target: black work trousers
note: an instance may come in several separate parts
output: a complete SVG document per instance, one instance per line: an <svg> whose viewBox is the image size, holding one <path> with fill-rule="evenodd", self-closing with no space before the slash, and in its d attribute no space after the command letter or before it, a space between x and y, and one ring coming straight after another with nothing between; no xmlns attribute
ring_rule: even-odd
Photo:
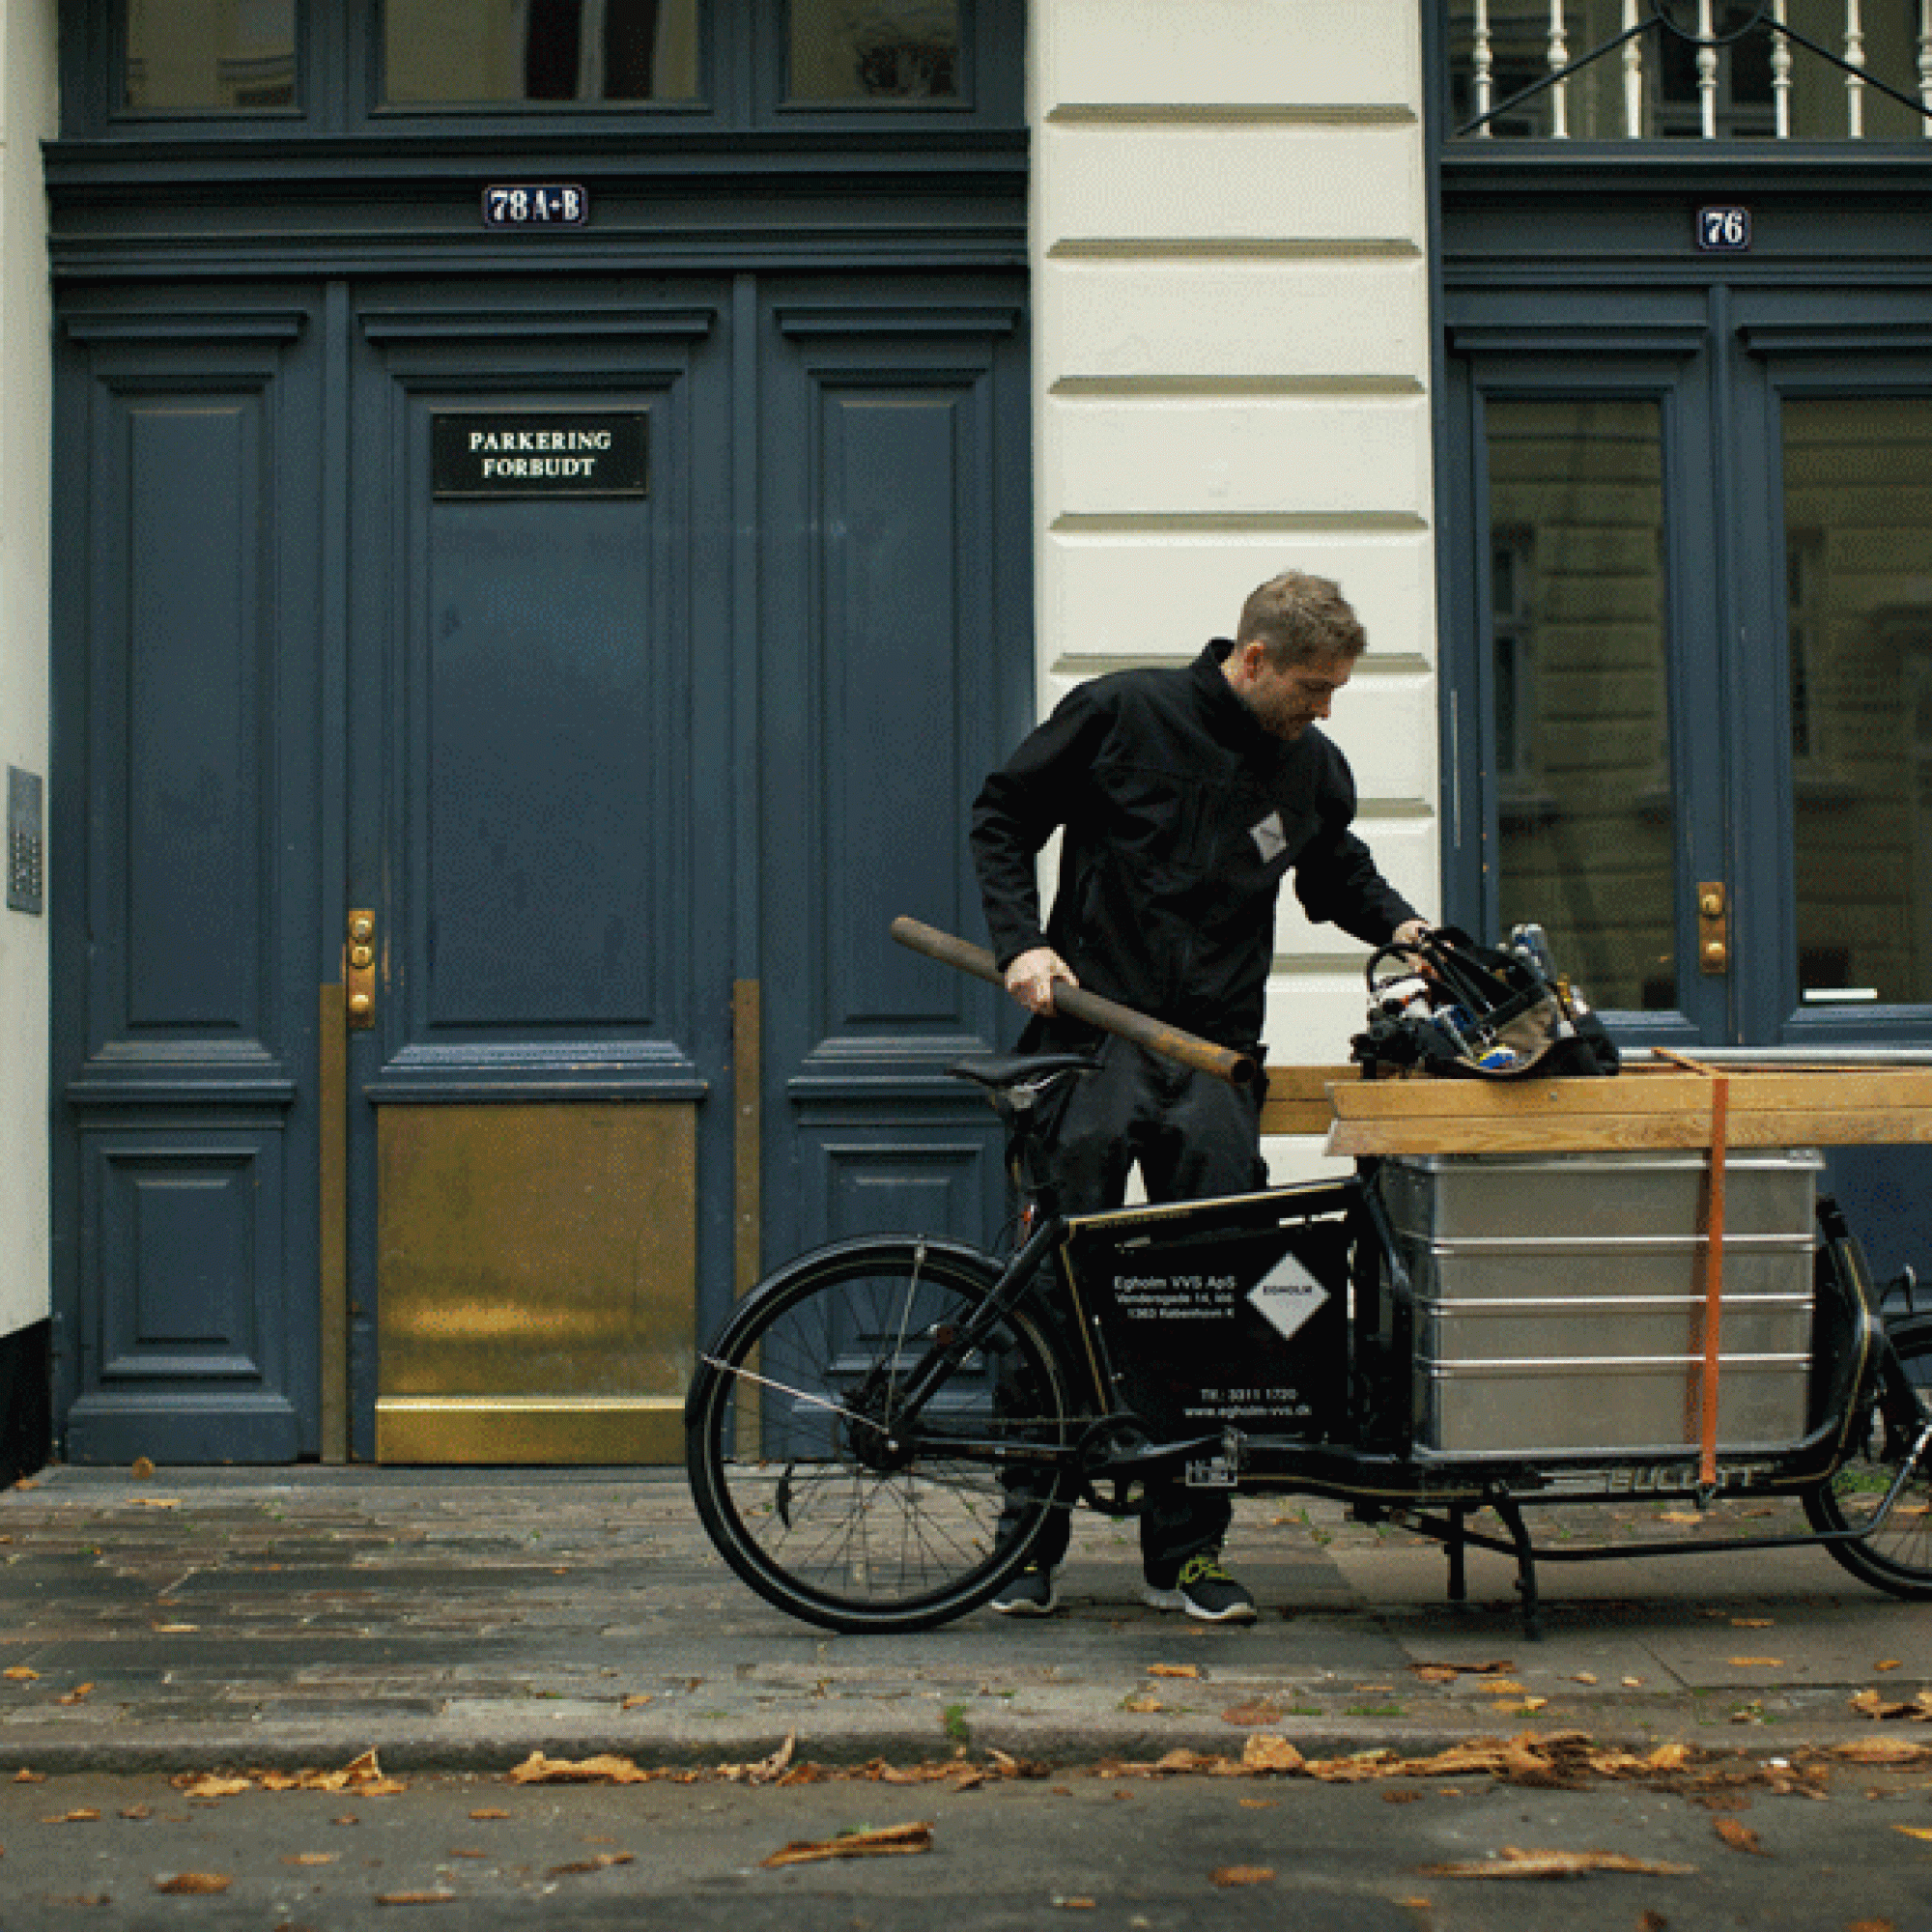
<svg viewBox="0 0 1932 1932"><path fill-rule="evenodd" d="M1068 1084L1040 1122L1039 1139L1064 1214L1102 1211L1122 1205L1136 1162L1150 1202L1167 1203L1251 1192L1266 1184L1259 1143L1259 1096L1109 1036L1101 1042L1099 1070ZM1156 1588L1172 1588L1188 1558L1220 1548L1232 1515L1228 1492L1165 1482L1151 1485L1139 1521L1144 1574ZM1064 1559L1070 1535L1068 1513L1054 1511L1036 1548L1035 1560L1051 1569ZM1061 1335L1069 1354L1078 1353L1079 1337Z"/></svg>

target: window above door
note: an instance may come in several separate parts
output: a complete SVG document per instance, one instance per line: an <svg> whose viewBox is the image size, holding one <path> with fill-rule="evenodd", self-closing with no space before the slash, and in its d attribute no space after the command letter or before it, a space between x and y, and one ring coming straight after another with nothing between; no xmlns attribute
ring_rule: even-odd
<svg viewBox="0 0 1932 1932"><path fill-rule="evenodd" d="M832 129L1022 125L1020 0L348 0L338 8L305 0L75 0L63 13L64 133L69 139L105 133L242 133L267 122L292 123L319 133L469 125L527 128L547 121L573 127L620 120L640 132L706 124L725 131L802 126Z"/></svg>
<svg viewBox="0 0 1932 1932"><path fill-rule="evenodd" d="M1843 143L1922 141L1932 132L1932 5L1926 0L1446 0L1448 127L1456 140L1643 143L1684 141Z"/></svg>

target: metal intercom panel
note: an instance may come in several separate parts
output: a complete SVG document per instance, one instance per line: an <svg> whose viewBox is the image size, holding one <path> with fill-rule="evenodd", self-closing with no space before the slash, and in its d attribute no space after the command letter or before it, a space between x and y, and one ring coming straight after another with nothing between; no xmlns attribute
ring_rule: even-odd
<svg viewBox="0 0 1932 1932"><path fill-rule="evenodd" d="M38 916L44 910L44 878L43 814L43 781L40 776L8 766L7 908Z"/></svg>

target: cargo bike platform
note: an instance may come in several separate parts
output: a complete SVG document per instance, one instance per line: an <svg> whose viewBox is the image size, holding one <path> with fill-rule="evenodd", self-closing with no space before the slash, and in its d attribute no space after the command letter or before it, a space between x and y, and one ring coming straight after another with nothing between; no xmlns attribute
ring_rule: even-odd
<svg viewBox="0 0 1932 1932"><path fill-rule="evenodd" d="M1025 1562L1050 1510L1137 1514L1152 1482L1327 1496L1445 1546L1450 1598L1462 1598L1468 1547L1514 1557L1527 1630L1537 1632L1540 1564L1821 1544L1865 1583L1906 1598L1932 1598L1932 1314L1885 1321L1856 1236L1817 1188L1822 1145L1932 1138L1932 1068L1728 1070L1683 1064L1600 1081L1362 1081L1347 1066L1272 1074L1264 1132L1323 1131L1354 1174L1223 1199L1034 1221L1005 1258L938 1237L891 1236L838 1243L783 1266L742 1302L702 1357L687 1404L688 1465L697 1510L724 1560L764 1598L804 1620L845 1633L930 1629L987 1602ZM1523 1506L1754 1494L1798 1498L1810 1534L1552 1548L1533 1544ZM1053 1057L978 1059L956 1068L1024 1122L1027 1102L1082 1064Z"/></svg>

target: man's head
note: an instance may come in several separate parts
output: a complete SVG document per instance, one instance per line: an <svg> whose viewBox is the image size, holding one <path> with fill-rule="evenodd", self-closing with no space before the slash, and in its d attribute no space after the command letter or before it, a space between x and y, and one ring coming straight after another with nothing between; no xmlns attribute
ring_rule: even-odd
<svg viewBox="0 0 1932 1932"><path fill-rule="evenodd" d="M1242 608L1235 647L1222 666L1230 685L1266 731L1289 740L1300 737L1308 724L1328 716L1332 696L1346 684L1368 639L1357 618L1333 581L1289 571L1255 589Z"/></svg>

